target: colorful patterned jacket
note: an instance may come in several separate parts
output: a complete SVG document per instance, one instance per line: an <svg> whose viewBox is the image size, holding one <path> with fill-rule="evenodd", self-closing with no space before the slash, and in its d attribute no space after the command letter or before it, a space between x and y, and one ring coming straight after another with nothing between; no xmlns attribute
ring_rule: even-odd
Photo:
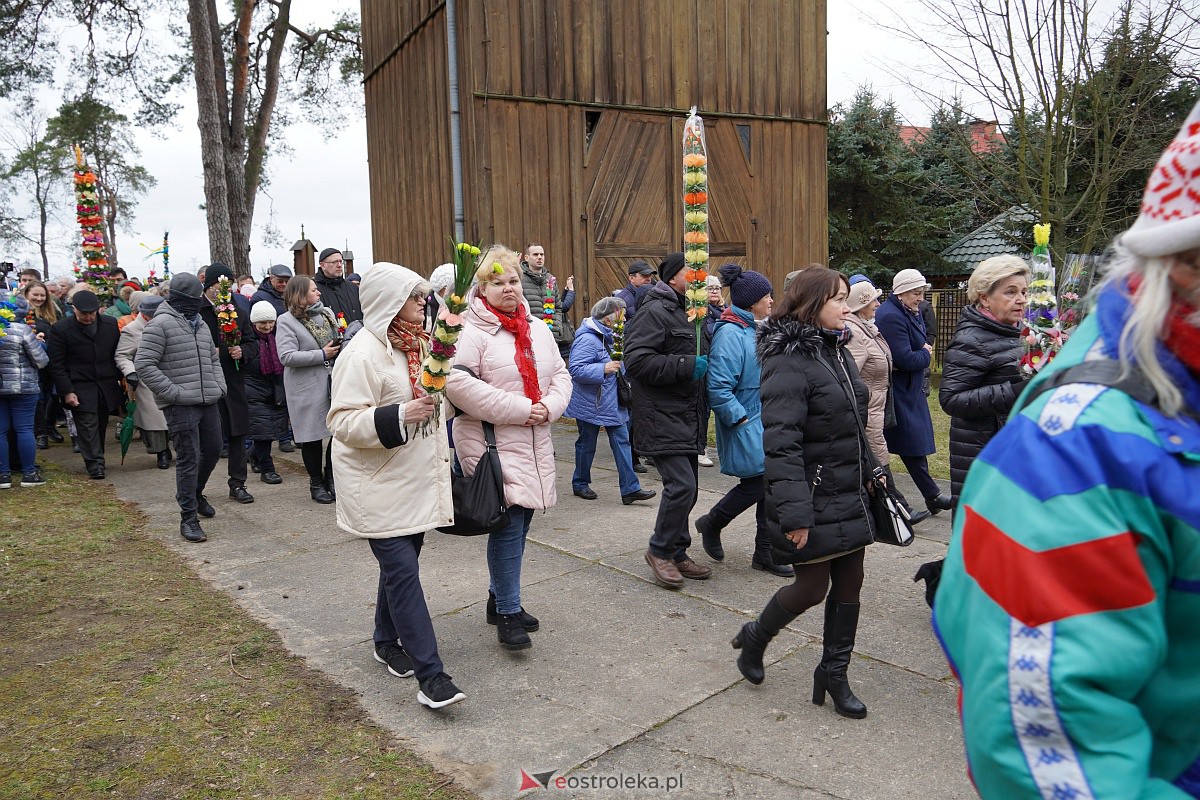
<svg viewBox="0 0 1200 800"><path fill-rule="evenodd" d="M1041 395L1013 417L978 457L967 478L935 605L934 626L961 685L961 714L971 777L983 798L1062 798L1200 798L1200 422L1186 415L1172 419L1114 389L1092 384L1069 384ZM1116 358L1116 341L1129 308L1123 291L1111 286L1046 374L1097 356ZM1164 349L1162 360L1192 409L1200 408L1200 381Z"/></svg>

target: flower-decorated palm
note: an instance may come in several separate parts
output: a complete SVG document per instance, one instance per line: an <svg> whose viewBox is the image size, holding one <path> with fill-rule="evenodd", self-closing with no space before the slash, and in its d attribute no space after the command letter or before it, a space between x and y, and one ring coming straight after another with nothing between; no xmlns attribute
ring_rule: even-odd
<svg viewBox="0 0 1200 800"><path fill-rule="evenodd" d="M706 272L709 259L707 161L703 124L694 107L685 122L682 145L683 150L684 234L684 258L687 265L685 276L688 286L686 293L688 319L693 321L696 327L697 355L700 351L700 329L707 311Z"/></svg>
<svg viewBox="0 0 1200 800"><path fill-rule="evenodd" d="M220 277L218 281L218 289L216 298L215 309L221 343L227 348L241 345L241 334L238 313L232 297L233 287L232 281L227 277ZM235 367L240 371L240 361L234 361Z"/></svg>
<svg viewBox="0 0 1200 800"><path fill-rule="evenodd" d="M430 350L422 365L420 386L430 396L444 396L447 378L452 367L457 342L463 328L462 314L467 308L466 298L474 276L475 260L480 254L480 248L465 242L451 241L455 279L450 293L443 304L436 320L430 345ZM436 403L433 415L420 427L423 433L439 427L441 403Z"/></svg>

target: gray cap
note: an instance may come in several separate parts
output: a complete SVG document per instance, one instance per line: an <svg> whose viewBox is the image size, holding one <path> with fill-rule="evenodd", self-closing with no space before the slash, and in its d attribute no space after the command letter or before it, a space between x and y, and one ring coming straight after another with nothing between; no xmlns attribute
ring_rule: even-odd
<svg viewBox="0 0 1200 800"><path fill-rule="evenodd" d="M280 277L289 278L293 276L292 270L287 266L283 264L275 264L270 267L267 274L271 277Z"/></svg>
<svg viewBox="0 0 1200 800"><path fill-rule="evenodd" d="M591 318L598 320L602 320L607 317L626 307L624 300L613 296L607 296L600 299L591 309Z"/></svg>
<svg viewBox="0 0 1200 800"><path fill-rule="evenodd" d="M195 275L190 273L183 272L173 275L170 287L170 294L185 297L200 298L203 294L203 292L199 278Z"/></svg>
<svg viewBox="0 0 1200 800"><path fill-rule="evenodd" d="M140 313L148 317L153 317L158 308L164 301L162 297L155 295L148 295L142 299L138 309Z"/></svg>

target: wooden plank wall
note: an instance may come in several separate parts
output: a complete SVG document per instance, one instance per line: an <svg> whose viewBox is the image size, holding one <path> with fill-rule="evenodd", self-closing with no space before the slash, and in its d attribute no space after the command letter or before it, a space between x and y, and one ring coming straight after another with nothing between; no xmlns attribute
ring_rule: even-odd
<svg viewBox="0 0 1200 800"><path fill-rule="evenodd" d="M535 97L665 109L685 109L696 103L705 111L824 121L826 110L825 51L825 0L493 0L460 0L463 39L478 43L478 57L469 59L470 83L475 91L522 97Z"/></svg>
<svg viewBox="0 0 1200 800"><path fill-rule="evenodd" d="M624 283L626 266L639 255L652 262L679 246L682 233L678 154L683 109L697 103L710 125L714 265L733 259L767 273L779 285L789 269L826 258L825 105L825 0L496 0L458 0L465 210L468 240L503 243L517 249L534 240L546 248L548 266L561 278L575 273L582 314L599 297ZM392 259L425 272L444 260L452 219L444 7L440 0L363 0L364 60L367 71L405 43L366 84L375 250L377 259ZM738 125L749 127L749 155L738 137ZM589 145L588 128L599 116Z"/></svg>
<svg viewBox="0 0 1200 800"><path fill-rule="evenodd" d="M445 13L443 0L366 0L362 3L364 64L365 72L380 67L365 83L373 252L375 260L402 264L424 275L449 258L448 236L453 232L453 213Z"/></svg>

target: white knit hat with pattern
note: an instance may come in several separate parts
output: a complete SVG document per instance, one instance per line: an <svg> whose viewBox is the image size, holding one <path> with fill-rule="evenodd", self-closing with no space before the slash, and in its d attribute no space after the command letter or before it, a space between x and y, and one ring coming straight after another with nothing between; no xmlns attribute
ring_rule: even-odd
<svg viewBox="0 0 1200 800"><path fill-rule="evenodd" d="M1131 228L1120 239L1120 243L1131 252L1144 258L1160 257L1200 248L1200 102L1192 110L1176 137L1163 153L1151 174L1144 194L1139 216Z"/></svg>

